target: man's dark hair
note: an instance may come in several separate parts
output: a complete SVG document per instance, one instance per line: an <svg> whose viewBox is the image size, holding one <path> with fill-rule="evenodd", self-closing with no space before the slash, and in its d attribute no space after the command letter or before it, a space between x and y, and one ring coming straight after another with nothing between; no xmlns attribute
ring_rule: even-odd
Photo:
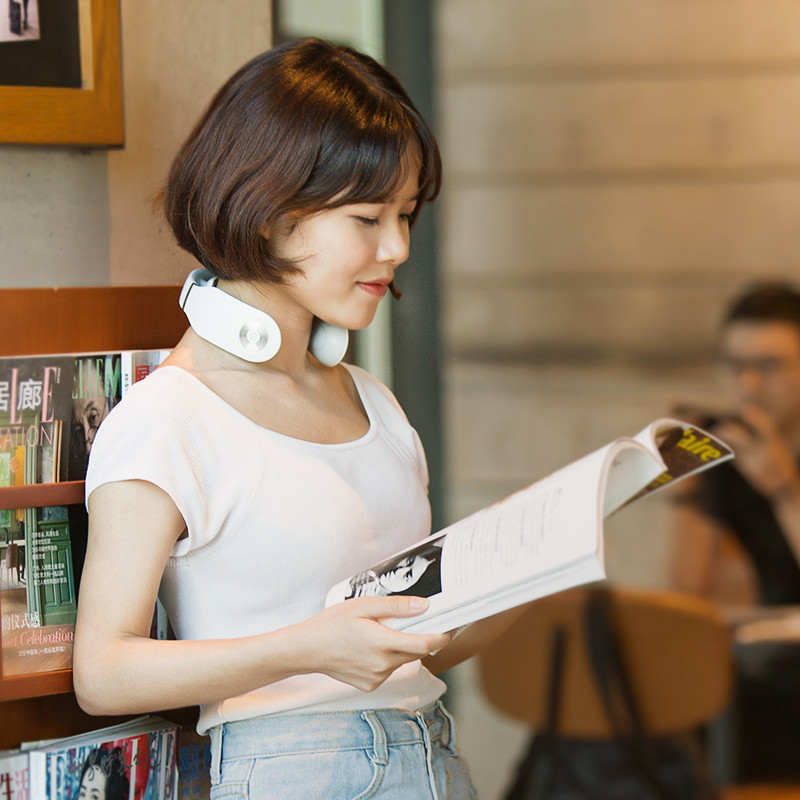
<svg viewBox="0 0 800 800"><path fill-rule="evenodd" d="M753 285L732 303L724 317L724 326L740 321L767 322L785 322L795 325L800 333L800 292L787 283L773 282L764 282Z"/></svg>
<svg viewBox="0 0 800 800"><path fill-rule="evenodd" d="M419 195L412 222L423 203L437 196L441 180L441 161L434 134L395 76L368 55L312 37L277 46L247 63L221 88L175 158L162 194L164 212L179 244L220 278L282 282L299 268L294 262L279 258L270 245L269 232L280 225L292 225L308 214L347 204L386 202L414 168L419 170Z"/></svg>

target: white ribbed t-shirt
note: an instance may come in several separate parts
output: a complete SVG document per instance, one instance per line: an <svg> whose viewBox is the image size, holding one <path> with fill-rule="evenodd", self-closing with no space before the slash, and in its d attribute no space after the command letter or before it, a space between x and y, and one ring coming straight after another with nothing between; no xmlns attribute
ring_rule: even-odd
<svg viewBox="0 0 800 800"><path fill-rule="evenodd" d="M86 497L101 484L132 479L150 481L170 495L186 522L188 536L176 543L165 570L159 594L178 639L232 638L268 632L305 620L321 610L329 587L430 534L430 511L427 496L427 470L420 442L389 389L360 368L347 365L369 419L369 432L353 442L322 444L295 439L256 425L182 368L165 365L134 386L105 419L94 440L86 481ZM198 728L202 733L218 723L275 713L398 707L416 711L441 695L446 687L417 661L400 667L380 688L367 694L322 674L298 675L202 708Z"/></svg>

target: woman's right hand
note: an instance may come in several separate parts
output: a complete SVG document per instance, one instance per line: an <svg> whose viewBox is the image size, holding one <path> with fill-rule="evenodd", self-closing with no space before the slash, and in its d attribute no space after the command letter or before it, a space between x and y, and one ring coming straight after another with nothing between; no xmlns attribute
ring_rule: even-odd
<svg viewBox="0 0 800 800"><path fill-rule="evenodd" d="M452 640L452 634L412 634L400 632L383 624L384 619L416 616L427 609L428 601L424 598L394 596L356 598L334 605L295 627L297 664L294 671L301 673L320 672L363 691L371 691L377 688L399 667L405 663L424 658L446 646Z"/></svg>

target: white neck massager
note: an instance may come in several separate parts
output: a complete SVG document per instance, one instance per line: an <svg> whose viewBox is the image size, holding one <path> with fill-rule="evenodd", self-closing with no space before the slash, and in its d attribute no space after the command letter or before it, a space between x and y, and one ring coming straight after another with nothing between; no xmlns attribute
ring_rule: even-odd
<svg viewBox="0 0 800 800"><path fill-rule="evenodd" d="M257 363L266 362L277 354L281 345L281 333L276 321L268 313L247 304L216 287L217 279L209 270L202 268L190 272L181 291L179 302L195 332L204 339L226 351L247 361ZM324 366L336 366L344 356L348 346L349 330L316 319L313 326L308 349Z"/></svg>

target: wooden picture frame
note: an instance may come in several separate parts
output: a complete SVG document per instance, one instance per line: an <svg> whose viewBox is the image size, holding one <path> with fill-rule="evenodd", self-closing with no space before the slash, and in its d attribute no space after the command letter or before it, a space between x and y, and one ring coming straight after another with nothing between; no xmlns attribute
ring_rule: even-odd
<svg viewBox="0 0 800 800"><path fill-rule="evenodd" d="M81 54L83 88L30 87L26 86L0 86L0 143L93 146L121 146L124 142L121 57L120 10L119 0L80 0Z"/></svg>

